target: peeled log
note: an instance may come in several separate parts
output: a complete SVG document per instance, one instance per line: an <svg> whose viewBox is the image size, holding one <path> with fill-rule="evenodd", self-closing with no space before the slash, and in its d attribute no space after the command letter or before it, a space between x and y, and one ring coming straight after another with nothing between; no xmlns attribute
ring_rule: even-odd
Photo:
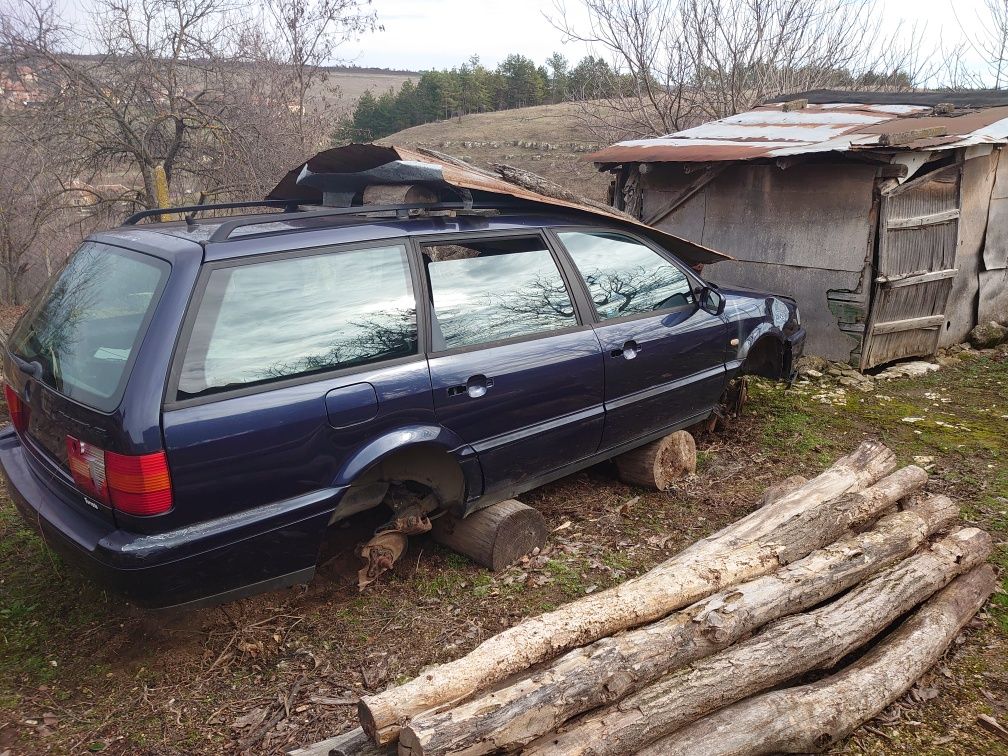
<svg viewBox="0 0 1008 756"><path fill-rule="evenodd" d="M505 568L544 544L549 533L545 520L539 511L512 498L473 513L464 519L447 514L433 521L431 534L436 541L495 571Z"/></svg>
<svg viewBox="0 0 1008 756"><path fill-rule="evenodd" d="M663 491L667 490L672 482L695 472L697 464L697 454L695 440L689 432L680 430L619 456L614 459L620 479L626 483L640 487Z"/></svg>
<svg viewBox="0 0 1008 756"><path fill-rule="evenodd" d="M770 621L811 607L863 581L866 577L907 557L932 533L958 518L959 508L945 496L935 496L912 505L910 509L884 518L871 531L850 535L774 573L720 592L660 621L567 653L543 670L449 710L419 713L400 734L400 755L433 756L463 751L467 756L516 749L549 732L578 714L616 701L684 665L725 648Z"/></svg>
<svg viewBox="0 0 1008 756"><path fill-rule="evenodd" d="M828 668L870 640L906 612L960 575L983 563L991 552L991 536L974 527L959 531L872 578L836 601L810 612L786 616L751 639L697 662L626 698L610 710L583 718L565 733L536 740L523 754L558 754L596 756L635 753L651 743L713 711L760 692L816 668ZM652 756L667 752L658 746L645 752Z"/></svg>
<svg viewBox="0 0 1008 756"><path fill-rule="evenodd" d="M729 585L769 573L837 539L850 525L866 523L875 511L872 496L852 492L873 484L895 467L895 455L880 442L867 441L804 486L688 548L639 577L565 605L552 612L528 619L490 638L462 658L427 669L411 682L362 699L357 712L365 731L380 745L392 742L413 715L462 698L573 648L657 619ZM919 489L928 476L922 469L910 467L885 480L901 475L917 479Z"/></svg>
<svg viewBox="0 0 1008 756"><path fill-rule="evenodd" d="M361 728L359 727L348 732L305 747L295 749L287 752L288 756L389 756L394 753L394 749L387 746L377 746L373 744Z"/></svg>
<svg viewBox="0 0 1008 756"><path fill-rule="evenodd" d="M757 506L760 507L773 503L788 494L799 488L807 483L808 479L800 475L795 475L789 477L777 484L773 485L766 489Z"/></svg>
<svg viewBox="0 0 1008 756"><path fill-rule="evenodd" d="M812 684L766 693L721 710L658 742L640 753L667 756L736 756L783 752L788 753L822 752L848 735L859 725L875 716L904 695L921 676L938 662L962 628L976 613L997 587L997 579L991 565L983 565L958 578L914 613L895 631L860 659L838 673Z"/></svg>

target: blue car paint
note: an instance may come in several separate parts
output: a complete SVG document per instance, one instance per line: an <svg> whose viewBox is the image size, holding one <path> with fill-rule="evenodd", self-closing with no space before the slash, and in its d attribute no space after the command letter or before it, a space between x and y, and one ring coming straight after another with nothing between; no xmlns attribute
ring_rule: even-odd
<svg viewBox="0 0 1008 756"><path fill-rule="evenodd" d="M32 404L46 401L55 436L67 433L121 454L138 454L167 449L173 489L174 509L154 517L133 517L96 505L79 494L59 458L9 427L0 432L0 465L18 509L66 557L141 605L164 606L219 600L310 579L328 523L356 478L379 461L407 447L439 448L458 462L465 484L465 512L526 490L708 416L728 380L760 338L775 338L791 359L800 353L805 331L794 325L795 308L784 299L724 289L725 314L713 315L695 307L596 324L581 304L581 326L547 336L396 360L188 402L166 396L175 347L204 263L321 246L441 234L585 227L585 218L552 213L488 217L433 217L334 224L325 218L290 219L288 233L238 235L226 243L205 244L181 224L121 229L95 235L97 240L159 256L173 269L143 339L118 408L103 414L60 395L20 373L5 350L3 371L14 389ZM491 379L481 397L456 390L476 374ZM623 348L629 340L638 345L630 360ZM781 323L780 306L790 313Z"/></svg>

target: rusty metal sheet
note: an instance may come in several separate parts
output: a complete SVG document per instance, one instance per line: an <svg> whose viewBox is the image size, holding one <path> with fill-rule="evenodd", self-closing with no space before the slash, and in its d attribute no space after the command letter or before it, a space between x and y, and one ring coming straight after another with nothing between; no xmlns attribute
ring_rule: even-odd
<svg viewBox="0 0 1008 756"><path fill-rule="evenodd" d="M933 115L931 106L911 104L875 104L835 102L809 105L801 109L784 111L782 104L772 104L661 137L620 142L586 157L601 166L633 162L682 162L741 161L826 152L841 152L880 148L882 136L939 128L946 133L886 149L927 151L984 144L1008 143L1008 106L960 110L948 115Z"/></svg>
<svg viewBox="0 0 1008 756"><path fill-rule="evenodd" d="M562 208L608 220L617 224L631 227L669 249L689 264L709 264L732 258L700 244L681 238L643 224L615 209L581 203L540 194L509 182L497 175L442 154L395 146L381 146L370 144L353 144L321 152L287 173L268 195L266 199L294 199L313 204L322 204L323 194L320 189L298 182L303 174L342 174L347 176L349 184L355 184L351 179L353 173L374 169L397 160L436 168L445 185L477 192L508 196L546 207Z"/></svg>

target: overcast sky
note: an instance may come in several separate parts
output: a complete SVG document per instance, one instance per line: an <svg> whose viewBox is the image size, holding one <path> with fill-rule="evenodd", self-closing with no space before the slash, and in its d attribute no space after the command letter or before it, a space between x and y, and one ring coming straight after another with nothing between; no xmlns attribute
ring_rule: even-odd
<svg viewBox="0 0 1008 756"><path fill-rule="evenodd" d="M509 53L520 52L541 63L552 51L559 51L573 61L580 59L587 51L582 45L563 41L563 35L549 24L543 14L555 15L552 0L372 0L384 30L368 35L355 45L346 47L346 56L359 65L413 69L443 68L458 65L475 52L488 66L494 66ZM942 36L946 44L959 35L960 26L952 9L952 0L876 0L883 6L888 22L926 25L928 41L933 46ZM976 27L976 10L983 0L955 0L959 17L969 30ZM568 11L576 18L580 10L579 0L567 0Z"/></svg>

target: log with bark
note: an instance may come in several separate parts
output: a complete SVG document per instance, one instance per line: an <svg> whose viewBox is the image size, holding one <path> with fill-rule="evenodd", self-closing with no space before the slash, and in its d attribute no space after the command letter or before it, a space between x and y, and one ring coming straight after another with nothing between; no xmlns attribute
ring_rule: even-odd
<svg viewBox="0 0 1008 756"><path fill-rule="evenodd" d="M698 602L658 622L571 651L540 671L449 710L421 713L400 734L400 754L432 756L462 751L469 755L514 750L551 731L578 714L618 700L679 667L729 646L765 623L811 607L863 581L866 577L905 558L931 534L958 518L959 508L945 496L935 496L908 504L906 510L882 519L872 530L847 536L772 574L739 585Z"/></svg>
<svg viewBox="0 0 1008 756"><path fill-rule="evenodd" d="M360 726L353 730L308 746L292 750L287 752L288 756L390 756L395 753L395 748L388 746L378 746L373 743Z"/></svg>
<svg viewBox="0 0 1008 756"><path fill-rule="evenodd" d="M766 574L836 540L849 527L864 524L897 499L922 486L927 474L913 466L879 481L896 466L893 453L879 442L867 441L817 477L772 504L759 509L708 538L699 541L647 573L615 587L568 604L552 612L525 621L481 643L474 651L455 661L430 668L411 681L381 693L363 698L357 712L365 730L378 744L392 743L413 715L463 698L571 649L627 629L651 622L728 586Z"/></svg>
<svg viewBox="0 0 1008 756"><path fill-rule="evenodd" d="M550 754L596 756L634 753L704 715L816 669L828 669L887 628L893 622L959 576L985 562L991 551L991 537L977 528L965 528L885 570L838 599L812 611L789 615L764 629L754 637L689 666L621 700L614 708L588 715L562 734L540 738L522 752L528 756ZM659 748L651 754L666 753Z"/></svg>
<svg viewBox="0 0 1008 756"><path fill-rule="evenodd" d="M763 694L715 712L640 752L649 756L692 756L701 752L707 756L736 756L772 753L821 753L904 695L926 671L937 663L959 633L998 586L992 566L983 565L958 578L922 606L873 649L842 671L814 683Z"/></svg>
<svg viewBox="0 0 1008 756"><path fill-rule="evenodd" d="M626 483L644 488L665 491L676 480L696 472L697 459L696 442L689 432L680 430L619 456L614 459L620 479Z"/></svg>
<svg viewBox="0 0 1008 756"><path fill-rule="evenodd" d="M548 530L545 520L539 511L516 500L510 499L493 505L462 518L446 515L433 520L431 535L440 543L495 571L511 565L519 559L544 545L548 534Z"/></svg>

